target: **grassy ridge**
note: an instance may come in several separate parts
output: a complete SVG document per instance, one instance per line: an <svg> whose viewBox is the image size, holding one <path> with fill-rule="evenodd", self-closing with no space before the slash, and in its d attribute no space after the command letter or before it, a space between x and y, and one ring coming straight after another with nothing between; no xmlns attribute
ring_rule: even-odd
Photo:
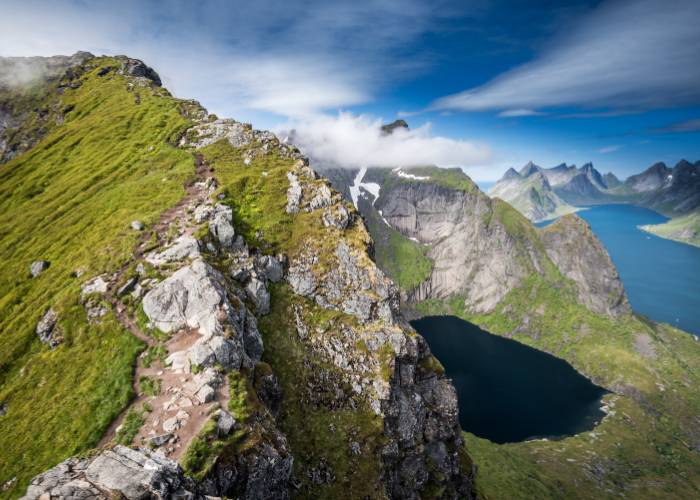
<svg viewBox="0 0 700 500"><path fill-rule="evenodd" d="M0 167L0 259L0 331L3 337L0 352L0 400L8 405L7 415L0 418L0 484L17 476L17 484L5 495L18 496L32 476L71 455L90 448L131 397L132 365L142 345L117 322L110 312L99 325L89 323L79 299L80 283L102 272L113 272L129 258L138 236L128 225L136 218L148 225L184 195L183 181L194 172L193 156L167 143L189 125L178 113L178 102L161 89L138 87L128 92L126 78L113 73L98 78L98 67L119 64L112 59L95 59L96 67L83 76L83 85L61 95L62 107L74 106L62 125L56 127L32 150ZM50 306L56 310L65 342L52 352L40 342L34 332L35 324ZM36 279L29 278L29 263L38 259L50 260L52 266ZM75 270L83 270L83 278L72 277Z"/></svg>

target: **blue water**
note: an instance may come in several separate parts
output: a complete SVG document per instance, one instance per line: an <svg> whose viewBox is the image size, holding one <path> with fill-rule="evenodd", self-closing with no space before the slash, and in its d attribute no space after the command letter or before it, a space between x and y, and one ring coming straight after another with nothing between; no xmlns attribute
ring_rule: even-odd
<svg viewBox="0 0 700 500"><path fill-rule="evenodd" d="M657 321L668 323L693 334L700 335L700 248L657 237L641 230L636 226L666 222L667 218L651 210L630 205L598 205L577 213L588 222L607 249L620 274L631 304L634 310Z"/></svg>

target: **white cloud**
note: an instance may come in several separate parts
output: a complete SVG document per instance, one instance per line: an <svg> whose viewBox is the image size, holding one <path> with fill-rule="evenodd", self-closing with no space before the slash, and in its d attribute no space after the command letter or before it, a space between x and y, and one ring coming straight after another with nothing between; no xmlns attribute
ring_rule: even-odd
<svg viewBox="0 0 700 500"><path fill-rule="evenodd" d="M343 167L361 167L365 166L386 167L402 167L432 165L445 166L466 166L482 165L490 161L491 152L487 146L481 144L431 135L430 124L413 130L398 128L392 134L384 135L379 131L383 121L363 115L358 116L347 112L342 112L335 116L322 115L309 118L293 123L294 133L293 142L316 161L333 164ZM280 131L279 136L286 135Z"/></svg>
<svg viewBox="0 0 700 500"><path fill-rule="evenodd" d="M295 5L283 0L243 1L205 0L193 3L178 0L101 2L32 0L4 0L0 20L0 56L13 56L70 54L78 50L87 50L97 54L125 54L142 59L158 71L167 87L177 95L196 98L216 113L237 116L244 110L270 112L284 116L301 116L366 102L384 86L421 71L429 62L418 54L410 58L396 56L410 43L437 26L443 14L418 0L397 0L339 1L311 0Z"/></svg>
<svg viewBox="0 0 700 500"><path fill-rule="evenodd" d="M611 145L602 148L598 150L598 153L602 154L606 154L615 152L621 149L622 146L618 145Z"/></svg>
<svg viewBox="0 0 700 500"><path fill-rule="evenodd" d="M546 113L535 111L535 110L520 108L522 109L512 109L503 111L498 114L499 117L515 117L536 116L543 115Z"/></svg>
<svg viewBox="0 0 700 500"><path fill-rule="evenodd" d="M537 59L507 72L482 86L438 99L432 104L433 109L483 110L533 109L573 105L589 107L645 109L668 106L700 103L700 64L698 58L700 51L700 31L697 26L700 15L700 2L695 0L625 0L617 2L607 2L582 21L571 33L554 40L549 48Z"/></svg>

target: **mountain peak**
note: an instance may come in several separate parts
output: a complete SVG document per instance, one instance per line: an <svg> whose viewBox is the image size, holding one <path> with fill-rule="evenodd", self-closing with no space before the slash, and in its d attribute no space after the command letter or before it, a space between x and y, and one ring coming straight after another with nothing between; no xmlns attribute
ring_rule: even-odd
<svg viewBox="0 0 700 500"><path fill-rule="evenodd" d="M542 168L535 164L531 161L530 161L524 166L523 166L519 173L522 177L527 177L535 172L539 171Z"/></svg>
<svg viewBox="0 0 700 500"><path fill-rule="evenodd" d="M393 133L396 129L401 128L408 130L409 127L406 121L402 119L398 119L390 123L383 125L380 130L383 135L388 135Z"/></svg>
<svg viewBox="0 0 700 500"><path fill-rule="evenodd" d="M520 174L513 168L511 166L505 173L502 178L504 180L509 179L520 178Z"/></svg>

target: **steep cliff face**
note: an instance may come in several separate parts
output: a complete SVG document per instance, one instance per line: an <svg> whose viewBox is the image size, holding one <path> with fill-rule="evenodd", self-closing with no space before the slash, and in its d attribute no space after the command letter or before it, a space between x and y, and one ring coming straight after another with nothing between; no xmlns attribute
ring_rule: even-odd
<svg viewBox="0 0 700 500"><path fill-rule="evenodd" d="M3 227L3 255L11 262L2 274L2 329L11 333L0 354L0 442L7 453L0 457L0 478L12 496L22 493L30 477L76 452L113 443L152 448L158 452L97 449L91 459L70 459L33 480L28 498L49 494L109 496L233 496L242 498L329 497L473 497L473 467L465 451L458 423L455 390L424 342L402 319L397 288L369 257L372 241L355 209L314 172L296 148L279 142L273 134L210 115L195 102L171 98L152 69L129 58L91 58L70 67L74 83L60 95L61 106L74 106L66 121L46 130L43 141L9 161L2 187L10 217L22 223ZM47 244L35 244L34 227L41 227ZM115 148L122 152L117 164L109 163ZM56 210L67 198L71 211ZM27 255L19 260L10 257L20 250Z"/></svg>
<svg viewBox="0 0 700 500"><path fill-rule="evenodd" d="M607 252L586 222L578 216L572 214L561 218L540 231L541 238L547 253L561 273L575 282L579 300L594 312L613 316L631 313L631 310L620 277Z"/></svg>
<svg viewBox="0 0 700 500"><path fill-rule="evenodd" d="M409 179L385 188L375 205L390 225L405 235L429 247L427 255L434 263L430 278L410 294L409 300L418 301L428 298L445 298L456 294L465 296L465 302L470 309L483 312L491 310L512 288L533 271L543 271L545 256L535 237L518 238L508 232L509 218L518 217L500 202L491 200L474 186L469 190L454 189L428 181L413 181Z"/></svg>

